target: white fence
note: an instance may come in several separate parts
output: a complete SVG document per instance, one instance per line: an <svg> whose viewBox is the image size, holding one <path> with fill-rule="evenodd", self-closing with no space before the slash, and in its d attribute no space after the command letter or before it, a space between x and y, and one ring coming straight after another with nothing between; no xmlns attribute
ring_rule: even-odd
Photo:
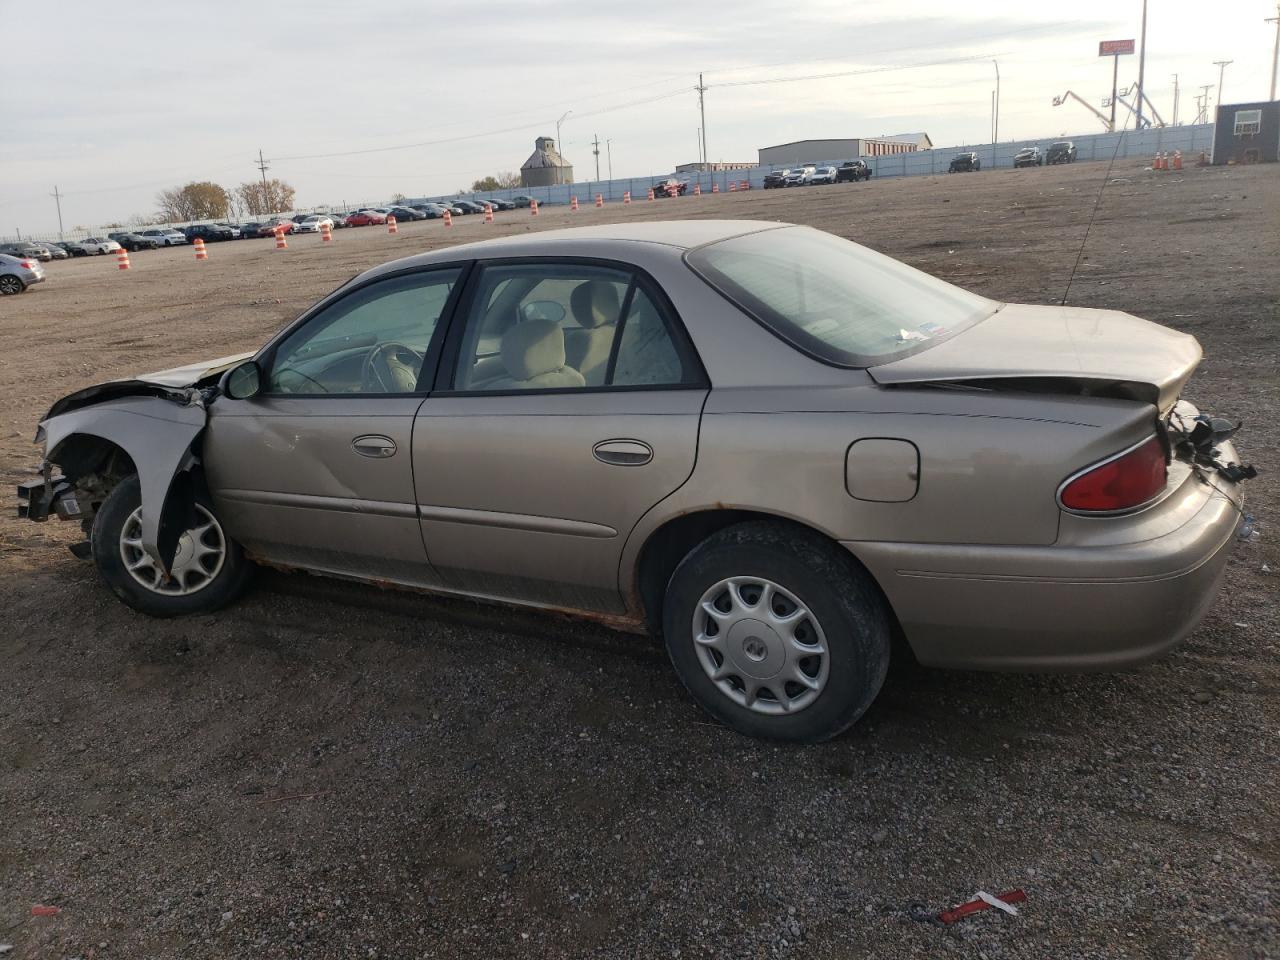
<svg viewBox="0 0 1280 960"><path fill-rule="evenodd" d="M1110 160L1119 142L1119 157L1150 157L1159 152L1181 151L1187 157L1212 151L1214 124L1199 124L1112 133L955 146L865 159L876 177L900 177L946 173L951 160L958 152L977 152L984 170L1012 166L1013 157L1022 147L1034 145L1045 151L1050 143L1067 138L1076 143L1079 161ZM661 173L646 177L622 178L599 182L589 180L555 186L519 188L486 192L477 196L507 198L522 195L532 196L542 204L568 204L574 195L583 207L592 204L597 193L610 202L621 201L628 190L633 200L644 200L651 185L670 175ZM765 175L778 167L755 167L743 170L678 174L678 178L700 186L703 193L711 193L714 186L727 193L730 183L748 182L753 190L762 188ZM385 200L349 206L329 205L311 208L316 211L365 208L391 205ZM14 237L0 237L0 243L22 239L50 242L58 239L55 233L43 233ZM846 157L810 157L816 165L837 166ZM412 199L409 203L471 196L466 194L453 193ZM105 236L110 229L98 226L85 235Z"/></svg>

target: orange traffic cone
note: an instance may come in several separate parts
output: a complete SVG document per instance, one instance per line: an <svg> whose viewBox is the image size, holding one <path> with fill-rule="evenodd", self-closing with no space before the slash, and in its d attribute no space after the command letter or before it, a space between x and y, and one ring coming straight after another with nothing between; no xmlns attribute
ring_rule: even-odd
<svg viewBox="0 0 1280 960"><path fill-rule="evenodd" d="M452 216L450 210L446 209L443 214L444 227L452 227Z"/></svg>
<svg viewBox="0 0 1280 960"><path fill-rule="evenodd" d="M655 192L653 188L648 189L647 199L651 201L655 199Z"/></svg>
<svg viewBox="0 0 1280 960"><path fill-rule="evenodd" d="M538 202L534 199L530 201L531 216L538 216Z"/></svg>
<svg viewBox="0 0 1280 960"><path fill-rule="evenodd" d="M122 271L131 269L128 251L121 247L117 253L118 270Z"/></svg>
<svg viewBox="0 0 1280 960"><path fill-rule="evenodd" d="M603 195L598 193L595 197L595 204L596 208L601 208L604 206Z"/></svg>
<svg viewBox="0 0 1280 960"><path fill-rule="evenodd" d="M695 183L693 192L695 196L701 195L701 188L700 183Z"/></svg>
<svg viewBox="0 0 1280 960"><path fill-rule="evenodd" d="M571 201L570 210L575 212L579 209L578 200L576 196L572 196Z"/></svg>
<svg viewBox="0 0 1280 960"><path fill-rule="evenodd" d="M624 194L623 201L624 205L629 205L631 202L631 196L630 191L625 191Z"/></svg>
<svg viewBox="0 0 1280 960"><path fill-rule="evenodd" d="M320 230L322 243L332 243L332 227L327 223L322 223Z"/></svg>
<svg viewBox="0 0 1280 960"><path fill-rule="evenodd" d="M486 203L485 207L484 220L485 223L494 223L493 209L492 205Z"/></svg>
<svg viewBox="0 0 1280 960"><path fill-rule="evenodd" d="M195 258L198 261L208 261L208 256L203 239L197 236L193 242Z"/></svg>
<svg viewBox="0 0 1280 960"><path fill-rule="evenodd" d="M1176 171L1181 171L1183 168L1182 156L1180 150L1176 150L1174 153L1172 165L1172 169Z"/></svg>
<svg viewBox="0 0 1280 960"><path fill-rule="evenodd" d="M283 250L287 249L287 242L285 236L285 232L283 227L278 227L274 229L275 239L275 249L279 250Z"/></svg>
<svg viewBox="0 0 1280 960"><path fill-rule="evenodd" d="M386 219L387 228L389 234L398 234L398 228L397 221L394 215L388 215Z"/></svg>
<svg viewBox="0 0 1280 960"><path fill-rule="evenodd" d="M712 187L712 193L719 193L720 191L718 183L713 182Z"/></svg>

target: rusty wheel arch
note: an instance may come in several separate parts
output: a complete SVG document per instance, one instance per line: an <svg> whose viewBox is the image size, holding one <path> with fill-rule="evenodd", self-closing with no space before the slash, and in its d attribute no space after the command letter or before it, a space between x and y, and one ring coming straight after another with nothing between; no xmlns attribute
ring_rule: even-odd
<svg viewBox="0 0 1280 960"><path fill-rule="evenodd" d="M734 508L710 508L680 515L669 520L650 534L639 554L630 595L637 598L648 632L655 636L661 635L666 588L677 566L696 546L723 529L738 523L756 521L785 525L806 536L820 538L832 546L853 565L865 573L880 593L894 626L895 632L899 631L896 615L874 576L858 559L829 535L800 521L764 511Z"/></svg>

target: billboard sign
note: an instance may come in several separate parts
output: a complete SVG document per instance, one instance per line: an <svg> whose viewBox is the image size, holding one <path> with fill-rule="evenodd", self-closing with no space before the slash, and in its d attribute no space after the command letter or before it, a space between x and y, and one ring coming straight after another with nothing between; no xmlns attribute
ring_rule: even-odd
<svg viewBox="0 0 1280 960"><path fill-rule="evenodd" d="M1099 44L1099 57L1108 56L1131 55L1135 53L1135 42L1132 38L1127 40L1101 41Z"/></svg>

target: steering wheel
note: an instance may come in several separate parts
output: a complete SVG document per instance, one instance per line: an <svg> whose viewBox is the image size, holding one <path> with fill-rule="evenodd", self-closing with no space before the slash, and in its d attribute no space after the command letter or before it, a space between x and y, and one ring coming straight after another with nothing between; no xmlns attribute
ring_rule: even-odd
<svg viewBox="0 0 1280 960"><path fill-rule="evenodd" d="M418 375L424 355L399 342L387 341L374 346L365 357L362 367L362 383L367 392L396 393L410 393L416 388Z"/></svg>

